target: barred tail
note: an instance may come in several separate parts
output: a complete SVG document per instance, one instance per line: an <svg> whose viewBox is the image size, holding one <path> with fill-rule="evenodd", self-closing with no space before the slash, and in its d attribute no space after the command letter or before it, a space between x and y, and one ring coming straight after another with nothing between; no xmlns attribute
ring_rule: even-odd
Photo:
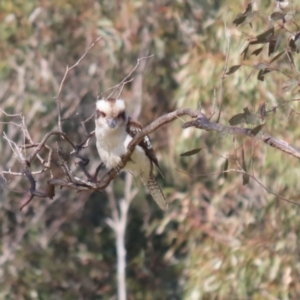
<svg viewBox="0 0 300 300"><path fill-rule="evenodd" d="M168 204L164 195L156 181L152 172L151 172L150 176L147 181L143 180L143 177L142 179L143 183L153 198L161 209L165 210L168 208Z"/></svg>

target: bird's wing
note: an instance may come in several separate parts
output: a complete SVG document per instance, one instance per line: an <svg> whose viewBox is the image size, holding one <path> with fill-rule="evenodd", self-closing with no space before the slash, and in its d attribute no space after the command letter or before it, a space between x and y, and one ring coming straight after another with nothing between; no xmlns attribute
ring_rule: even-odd
<svg viewBox="0 0 300 300"><path fill-rule="evenodd" d="M145 136L141 142L138 145L143 148L146 154L153 163L160 169L157 158L154 151L150 140L148 136ZM129 117L126 130L128 134L132 137L133 137L141 131L143 127L142 126L139 122L135 121L134 121L130 118Z"/></svg>
<svg viewBox="0 0 300 300"><path fill-rule="evenodd" d="M166 210L168 206L168 204L164 195L156 181L152 172L152 164L151 169L149 176L146 180L142 175L141 179L143 183L153 198L161 209ZM158 168L161 173L162 173L158 163L158 161L154 151L150 140L148 136L145 136L139 144L144 150L150 161L154 163ZM134 121L130 118L129 118L126 129L128 134L133 137L141 131L143 127L139 122Z"/></svg>

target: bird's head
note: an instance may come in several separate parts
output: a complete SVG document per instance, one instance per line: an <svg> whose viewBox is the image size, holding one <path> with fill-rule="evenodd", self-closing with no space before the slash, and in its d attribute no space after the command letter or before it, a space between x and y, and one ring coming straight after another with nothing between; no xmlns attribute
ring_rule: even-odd
<svg viewBox="0 0 300 300"><path fill-rule="evenodd" d="M96 105L96 111L95 118L96 126L97 126L112 130L116 130L126 124L128 118L126 113L125 110L125 102L121 99L110 98L106 99L103 99L97 100Z"/></svg>

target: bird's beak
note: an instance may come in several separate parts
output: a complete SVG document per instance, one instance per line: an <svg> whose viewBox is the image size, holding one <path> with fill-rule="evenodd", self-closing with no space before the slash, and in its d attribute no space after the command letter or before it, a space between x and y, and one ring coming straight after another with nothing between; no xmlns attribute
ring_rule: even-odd
<svg viewBox="0 0 300 300"><path fill-rule="evenodd" d="M113 129L114 127L115 129L116 123L116 119L114 118L109 118L106 120L109 127Z"/></svg>

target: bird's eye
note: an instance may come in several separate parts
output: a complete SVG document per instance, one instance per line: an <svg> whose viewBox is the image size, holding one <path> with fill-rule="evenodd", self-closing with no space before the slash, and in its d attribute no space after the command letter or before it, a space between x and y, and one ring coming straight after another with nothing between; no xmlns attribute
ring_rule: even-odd
<svg viewBox="0 0 300 300"><path fill-rule="evenodd" d="M100 111L101 110L97 110L96 112L97 116L97 118L102 117L106 117L106 114L105 113Z"/></svg>
<svg viewBox="0 0 300 300"><path fill-rule="evenodd" d="M124 111L120 113L119 112L118 118L126 119L125 118L125 111Z"/></svg>

